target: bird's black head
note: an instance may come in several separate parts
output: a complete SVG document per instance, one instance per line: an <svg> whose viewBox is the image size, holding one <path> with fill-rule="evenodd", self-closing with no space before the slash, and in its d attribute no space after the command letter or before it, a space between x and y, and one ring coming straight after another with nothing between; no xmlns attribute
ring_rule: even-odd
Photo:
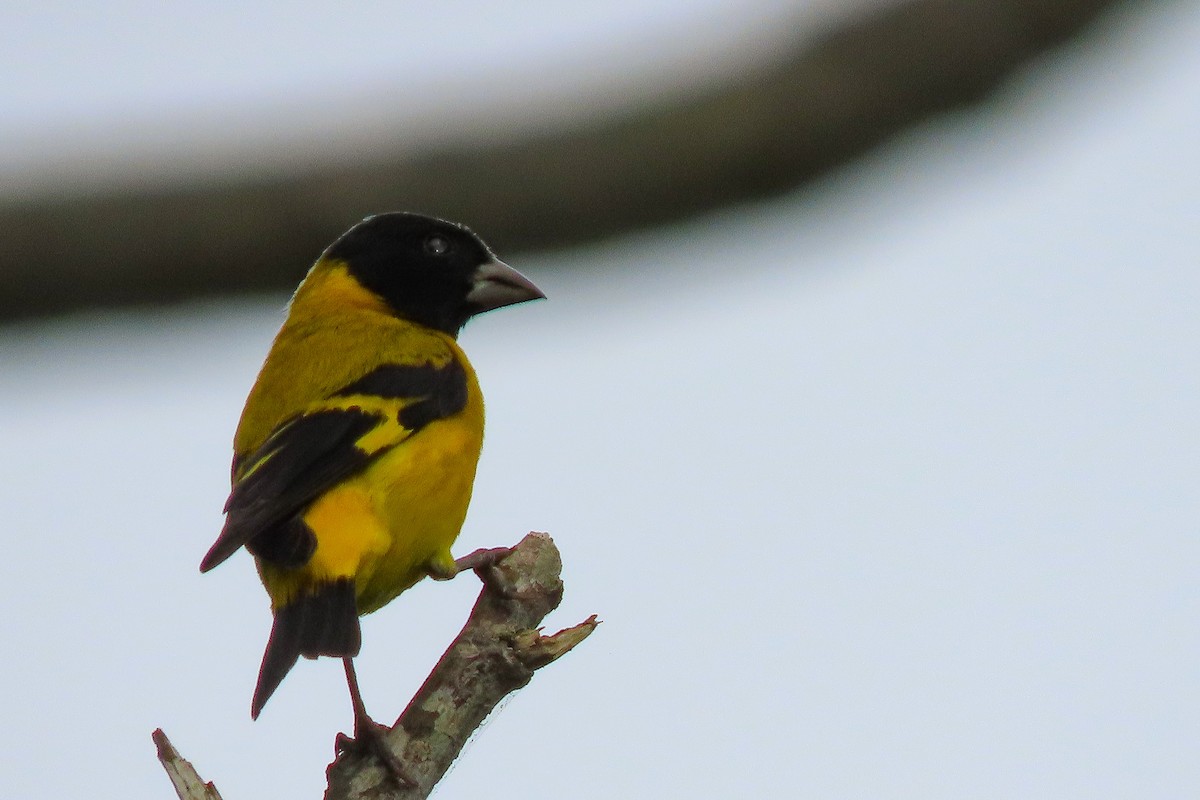
<svg viewBox="0 0 1200 800"><path fill-rule="evenodd" d="M464 225L412 213L392 212L369 217L346 232L325 251L324 259L345 261L351 274L365 287L385 300L397 316L455 335L471 316L488 310L545 296L527 279L497 259L488 247Z"/></svg>

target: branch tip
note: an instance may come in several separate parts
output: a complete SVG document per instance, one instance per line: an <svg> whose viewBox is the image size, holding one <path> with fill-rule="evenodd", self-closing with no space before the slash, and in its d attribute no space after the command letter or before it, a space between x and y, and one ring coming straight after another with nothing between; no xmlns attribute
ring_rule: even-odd
<svg viewBox="0 0 1200 800"><path fill-rule="evenodd" d="M584 621L574 626L569 627L547 636L541 635L541 629L526 631L515 637L514 642L520 660L527 666L534 669L547 665L564 655L589 636L600 623L595 613Z"/></svg>
<svg viewBox="0 0 1200 800"><path fill-rule="evenodd" d="M181 757L162 729L158 728L152 734L152 739L156 746L158 759L163 766L180 800L222 800L213 783L204 781L189 761Z"/></svg>

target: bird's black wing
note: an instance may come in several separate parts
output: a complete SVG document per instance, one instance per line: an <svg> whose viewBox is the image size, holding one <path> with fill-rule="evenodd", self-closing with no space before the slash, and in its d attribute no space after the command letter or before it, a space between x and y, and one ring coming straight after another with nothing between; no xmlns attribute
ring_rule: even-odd
<svg viewBox="0 0 1200 800"><path fill-rule="evenodd" d="M242 459L235 458L233 488L225 506L227 517L222 532L201 563L202 572L219 565L241 546L250 544L258 556L285 563L305 563L313 547L302 540L312 535L294 517L323 493L362 470L375 459L400 444L433 421L454 415L467 404L467 379L464 367L453 358L438 366L432 363L381 366L277 427L259 448ZM253 541L265 534L263 542Z"/></svg>

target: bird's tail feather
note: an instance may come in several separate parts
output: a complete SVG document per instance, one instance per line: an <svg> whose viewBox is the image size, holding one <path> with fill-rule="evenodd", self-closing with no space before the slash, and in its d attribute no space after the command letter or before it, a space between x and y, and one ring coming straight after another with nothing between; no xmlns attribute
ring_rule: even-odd
<svg viewBox="0 0 1200 800"><path fill-rule="evenodd" d="M319 656L353 657L358 654L362 642L356 603L354 580L348 578L315 585L275 610L273 625L264 655L252 703L251 716L256 719L265 704L301 655L311 658Z"/></svg>

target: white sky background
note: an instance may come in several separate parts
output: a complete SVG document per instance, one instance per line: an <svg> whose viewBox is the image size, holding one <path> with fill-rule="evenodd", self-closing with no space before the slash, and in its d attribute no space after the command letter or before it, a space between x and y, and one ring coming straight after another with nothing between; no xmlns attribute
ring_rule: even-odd
<svg viewBox="0 0 1200 800"><path fill-rule="evenodd" d="M475 320L462 336L489 397L489 436L461 549L514 542L529 528L551 531L565 556L566 600L549 624L567 626L596 611L606 622L579 650L542 672L491 721L441 787L441 796L536 797L1194 797L1200 790L1200 581L1200 314L1199 6L1177 2L1105 27L1077 52L1058 56L1011 87L989 109L932 124L802 193L655 233L518 264L552 299ZM281 316L283 297L144 313L103 314L0 330L0 482L8 548L0 567L5 725L0 726L0 785L8 797L172 797L148 736L159 725L227 798L319 797L334 735L351 714L337 662L300 663L255 724L247 709L270 617L247 557L202 578L195 567L219 528L232 430L244 396ZM366 621L360 669L369 708L382 720L396 715L464 619L478 586L469 579L420 586ZM665 42L624 19L591 46ZM85 105L70 125L107 125ZM196 89L199 107L235 89ZM538 44L531 36L512 49L532 61ZM27 108L30 120L76 113ZM135 102L135 91L96 106Z"/></svg>

